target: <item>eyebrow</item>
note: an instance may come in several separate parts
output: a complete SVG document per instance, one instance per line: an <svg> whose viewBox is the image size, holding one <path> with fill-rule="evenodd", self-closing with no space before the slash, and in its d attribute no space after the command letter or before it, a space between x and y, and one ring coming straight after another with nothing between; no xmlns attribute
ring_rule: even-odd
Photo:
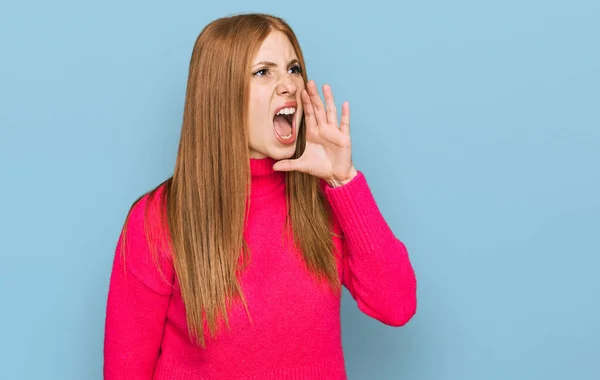
<svg viewBox="0 0 600 380"><path fill-rule="evenodd" d="M268 61L261 61L259 62L254 64L253 67L260 66L272 67L276 67L277 65L276 63ZM298 59L292 59L288 64L288 66L290 66L294 64L298 64L299 65L300 63Z"/></svg>

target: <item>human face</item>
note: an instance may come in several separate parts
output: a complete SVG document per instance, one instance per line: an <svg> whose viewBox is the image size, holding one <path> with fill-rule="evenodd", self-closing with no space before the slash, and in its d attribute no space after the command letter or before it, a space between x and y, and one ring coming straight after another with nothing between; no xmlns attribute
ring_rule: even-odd
<svg viewBox="0 0 600 380"><path fill-rule="evenodd" d="M295 51L287 36L280 31L270 32L251 61L248 120L249 144L250 158L261 158L270 157L279 160L292 157L295 151L298 131L303 112L302 108L301 93L305 86L301 67ZM281 111L289 115L275 115Z"/></svg>

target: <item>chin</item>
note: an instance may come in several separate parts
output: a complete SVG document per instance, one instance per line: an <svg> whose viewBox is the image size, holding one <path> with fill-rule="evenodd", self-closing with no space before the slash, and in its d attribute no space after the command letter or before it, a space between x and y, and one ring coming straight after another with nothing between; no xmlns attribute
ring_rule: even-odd
<svg viewBox="0 0 600 380"><path fill-rule="evenodd" d="M271 157L273 159L278 161L280 160L292 158L295 152L296 146L296 144L293 145L284 147L277 147L275 146L271 148L267 154L267 156Z"/></svg>

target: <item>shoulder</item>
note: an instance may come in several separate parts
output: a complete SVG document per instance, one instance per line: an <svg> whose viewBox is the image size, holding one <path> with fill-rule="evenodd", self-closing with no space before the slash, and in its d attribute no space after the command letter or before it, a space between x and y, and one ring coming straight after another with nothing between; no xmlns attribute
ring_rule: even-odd
<svg viewBox="0 0 600 380"><path fill-rule="evenodd" d="M125 268L139 280L154 291L161 294L170 294L172 287L172 278L174 273L170 242L166 220L164 197L165 188L161 185L137 199L131 206L122 230L117 250L123 261Z"/></svg>
<svg viewBox="0 0 600 380"><path fill-rule="evenodd" d="M130 208L128 219L128 223L136 224L145 220L151 223L156 223L160 217L161 210L166 206L166 183L163 183L136 199Z"/></svg>
<svg viewBox="0 0 600 380"><path fill-rule="evenodd" d="M139 247L150 245L157 245L163 248L159 251L164 251L164 247L168 233L168 229L166 209L166 182L164 182L135 200L129 210L123 228L123 233L128 241L128 244Z"/></svg>

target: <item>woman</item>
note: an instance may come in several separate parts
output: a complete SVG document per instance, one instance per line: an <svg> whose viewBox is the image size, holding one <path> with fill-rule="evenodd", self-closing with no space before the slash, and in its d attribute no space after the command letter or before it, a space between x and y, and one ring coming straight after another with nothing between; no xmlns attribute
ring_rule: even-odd
<svg viewBox="0 0 600 380"><path fill-rule="evenodd" d="M293 31L282 19L262 14L247 14L214 20L200 33L191 56L181 138L173 176L136 201L130 209L117 245L108 295L104 355L105 379L346 379L340 323L341 284L347 288L363 312L389 326L402 326L414 315L416 307L416 279L404 244L395 237L379 211L362 173L352 165L349 129L349 104L343 103L339 128L331 88L324 86L325 106L313 81L307 82L303 55Z"/></svg>

